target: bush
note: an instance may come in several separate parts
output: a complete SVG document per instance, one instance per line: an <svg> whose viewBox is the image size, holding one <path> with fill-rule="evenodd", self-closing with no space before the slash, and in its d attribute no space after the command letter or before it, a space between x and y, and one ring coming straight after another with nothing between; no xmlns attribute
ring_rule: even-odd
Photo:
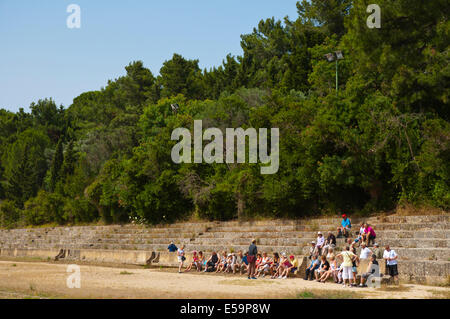
<svg viewBox="0 0 450 319"><path fill-rule="evenodd" d="M17 227L19 221L21 216L21 210L17 208L13 202L9 200L5 200L7 201L3 201L0 205L0 226L6 228L12 228Z"/></svg>
<svg viewBox="0 0 450 319"><path fill-rule="evenodd" d="M57 193L49 193L45 191L41 190L36 197L29 200L25 203L25 211L24 209L25 220L27 224L36 225L40 225L55 222L59 224L63 224L66 221L64 217L64 197Z"/></svg>

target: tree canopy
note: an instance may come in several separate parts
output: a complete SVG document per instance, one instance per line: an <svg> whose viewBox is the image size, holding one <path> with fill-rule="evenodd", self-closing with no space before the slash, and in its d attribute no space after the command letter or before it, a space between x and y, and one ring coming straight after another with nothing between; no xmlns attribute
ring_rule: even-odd
<svg viewBox="0 0 450 319"><path fill-rule="evenodd" d="M450 36L449 8L445 0L380 0L376 3L382 8L381 28L369 29L366 24L368 0L304 0L297 3L298 17L294 20L262 19L252 33L241 35L242 56L225 55L222 65L206 70L200 69L198 60L189 60L176 53L162 65L158 75L154 75L141 61L134 61L125 67L125 75L107 83L106 87L77 96L68 108L58 107L52 99L42 99L30 105L30 113L0 110L0 226L9 227L28 224L96 222L101 219L108 223L126 222L136 218L145 223L169 222L195 215L205 219L222 220L260 216L275 217L300 217L314 214L343 212L366 214L380 210L389 210L403 203L432 206L448 210L450 206L449 40ZM170 139L174 128L185 127L193 131L193 122L202 119L204 128L280 128L280 168L276 175L260 175L260 164L174 164L170 155L175 142ZM335 87L336 64L326 61L324 54L341 50L344 58L338 62L338 92ZM179 107L175 113L172 108L175 103Z"/></svg>

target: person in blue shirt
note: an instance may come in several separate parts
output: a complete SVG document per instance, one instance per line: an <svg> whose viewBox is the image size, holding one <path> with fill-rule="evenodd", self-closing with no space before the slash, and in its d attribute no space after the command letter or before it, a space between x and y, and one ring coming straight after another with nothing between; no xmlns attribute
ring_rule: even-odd
<svg viewBox="0 0 450 319"><path fill-rule="evenodd" d="M170 251L168 252L176 252L178 249L176 245L175 246L173 242L171 242L167 249Z"/></svg>
<svg viewBox="0 0 450 319"><path fill-rule="evenodd" d="M346 214L343 214L342 216L343 220L341 222L341 227L338 228L338 232L339 232L337 237L340 238L343 236L347 238L348 237L350 236L351 226L351 222L349 218L348 218Z"/></svg>
<svg viewBox="0 0 450 319"><path fill-rule="evenodd" d="M315 254L312 258L310 265L306 268L304 280L313 280L313 278L315 270L319 268L320 264L320 262L318 254Z"/></svg>

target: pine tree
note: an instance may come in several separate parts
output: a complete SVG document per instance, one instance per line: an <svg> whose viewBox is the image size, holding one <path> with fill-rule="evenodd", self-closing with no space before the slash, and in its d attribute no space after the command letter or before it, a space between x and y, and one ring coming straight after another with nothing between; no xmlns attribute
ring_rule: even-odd
<svg viewBox="0 0 450 319"><path fill-rule="evenodd" d="M68 176L73 174L74 172L76 160L77 160L75 151L74 150L74 144L73 140L71 140L68 145L66 151L64 155L64 159L62 171L62 176L64 179Z"/></svg>
<svg viewBox="0 0 450 319"><path fill-rule="evenodd" d="M36 178L36 174L33 163L29 158L29 150L30 148L28 144L26 144L24 150L23 156L21 161L19 161L19 164L12 169L12 172L8 182L8 197L14 201L18 207L23 208L23 204L28 198L33 197L36 193L37 189Z"/></svg>
<svg viewBox="0 0 450 319"><path fill-rule="evenodd" d="M59 139L53 159L51 168L50 173L50 183L49 187L51 192L54 192L56 185L59 180L61 176L61 170L63 163L64 159L63 154L63 150L62 139Z"/></svg>

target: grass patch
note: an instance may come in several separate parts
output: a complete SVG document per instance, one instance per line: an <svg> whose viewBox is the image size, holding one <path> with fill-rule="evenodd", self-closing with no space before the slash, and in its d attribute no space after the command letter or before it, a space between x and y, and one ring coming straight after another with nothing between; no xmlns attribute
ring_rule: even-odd
<svg viewBox="0 0 450 319"><path fill-rule="evenodd" d="M120 271L120 275L132 275L133 273L126 271L122 271L121 273Z"/></svg>
<svg viewBox="0 0 450 319"><path fill-rule="evenodd" d="M362 299L366 296L357 292L352 291L330 290L318 290L311 289L307 290L303 290L297 293L295 297L297 299Z"/></svg>
<svg viewBox="0 0 450 319"><path fill-rule="evenodd" d="M16 264L12 264L12 267L17 267L17 265Z"/></svg>

